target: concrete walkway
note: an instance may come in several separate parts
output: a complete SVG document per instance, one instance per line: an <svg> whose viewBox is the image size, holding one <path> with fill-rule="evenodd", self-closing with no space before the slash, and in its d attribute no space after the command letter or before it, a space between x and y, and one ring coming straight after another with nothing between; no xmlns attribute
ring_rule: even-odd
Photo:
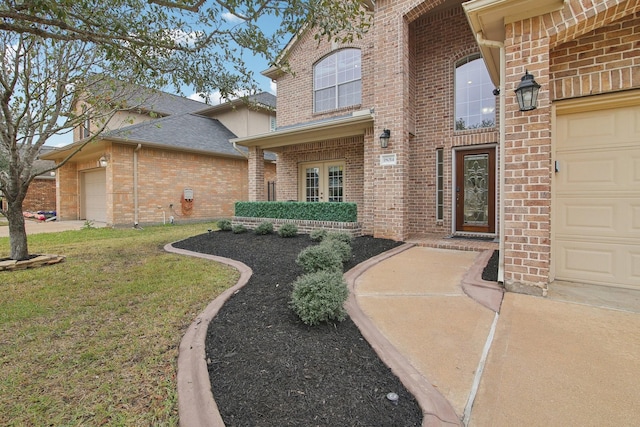
<svg viewBox="0 0 640 427"><path fill-rule="evenodd" d="M414 394L425 394L417 397L425 413L425 425L516 426L640 426L640 306L627 302L639 297L636 291L622 292L626 303L614 308L600 306L601 299L585 297L571 300L564 291L562 301L509 293L505 294L499 314L467 296L462 285L466 273L487 259L480 253L421 247L411 247L385 259L375 261L368 269L352 274L356 324L372 323L372 337L362 332L372 345Z"/></svg>
<svg viewBox="0 0 640 427"><path fill-rule="evenodd" d="M85 220L61 221L43 221L25 220L25 226L27 235L42 233L48 233L72 230L79 230L83 228L85 224ZM9 237L9 229L8 225L0 226L0 237ZM98 228L105 227L106 223L93 222L91 227Z"/></svg>

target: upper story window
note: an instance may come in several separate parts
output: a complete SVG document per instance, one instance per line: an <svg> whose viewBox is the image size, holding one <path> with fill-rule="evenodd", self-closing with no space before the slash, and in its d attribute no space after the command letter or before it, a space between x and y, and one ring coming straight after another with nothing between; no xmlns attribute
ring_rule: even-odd
<svg viewBox="0 0 640 427"><path fill-rule="evenodd" d="M334 53L326 57L314 65L314 112L320 112L361 104L361 53L359 49L345 49Z"/></svg>
<svg viewBox="0 0 640 427"><path fill-rule="evenodd" d="M494 88L483 60L479 55L475 55L466 58L456 64L455 77L455 130L460 130L486 128L495 126L495 97L492 92Z"/></svg>

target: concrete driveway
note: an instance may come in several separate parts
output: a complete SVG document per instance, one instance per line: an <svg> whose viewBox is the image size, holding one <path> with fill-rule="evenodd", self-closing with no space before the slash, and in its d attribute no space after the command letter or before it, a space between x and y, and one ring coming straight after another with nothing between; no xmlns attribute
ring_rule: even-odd
<svg viewBox="0 0 640 427"><path fill-rule="evenodd" d="M40 221L26 220L25 225L27 235L42 233L48 233L82 229L85 224L85 220L69 221ZM8 225L0 225L0 237L9 237L9 229ZM96 228L106 227L106 223L93 222L92 226Z"/></svg>

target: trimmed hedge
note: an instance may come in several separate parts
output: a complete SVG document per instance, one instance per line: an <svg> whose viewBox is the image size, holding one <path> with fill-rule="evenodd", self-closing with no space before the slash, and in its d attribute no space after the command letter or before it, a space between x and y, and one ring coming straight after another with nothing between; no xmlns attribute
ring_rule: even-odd
<svg viewBox="0 0 640 427"><path fill-rule="evenodd" d="M305 220L347 222L357 222L357 205L354 203L340 202L342 203L328 202L235 202L235 217L290 219Z"/></svg>

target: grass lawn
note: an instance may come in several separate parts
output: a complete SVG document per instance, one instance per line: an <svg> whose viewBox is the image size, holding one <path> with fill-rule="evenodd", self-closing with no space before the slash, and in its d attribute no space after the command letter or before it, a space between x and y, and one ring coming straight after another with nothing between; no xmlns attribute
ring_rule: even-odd
<svg viewBox="0 0 640 427"><path fill-rule="evenodd" d="M30 425L177 425L176 363L180 339L188 326L211 300L236 282L238 276L235 270L209 261L165 253L162 248L167 243L205 232L212 224L149 227L139 230L87 229L29 236L30 253L47 253L67 256L66 261L53 266L18 272L0 272L0 425L17 426ZM0 238L0 258L9 256L8 238Z"/></svg>

